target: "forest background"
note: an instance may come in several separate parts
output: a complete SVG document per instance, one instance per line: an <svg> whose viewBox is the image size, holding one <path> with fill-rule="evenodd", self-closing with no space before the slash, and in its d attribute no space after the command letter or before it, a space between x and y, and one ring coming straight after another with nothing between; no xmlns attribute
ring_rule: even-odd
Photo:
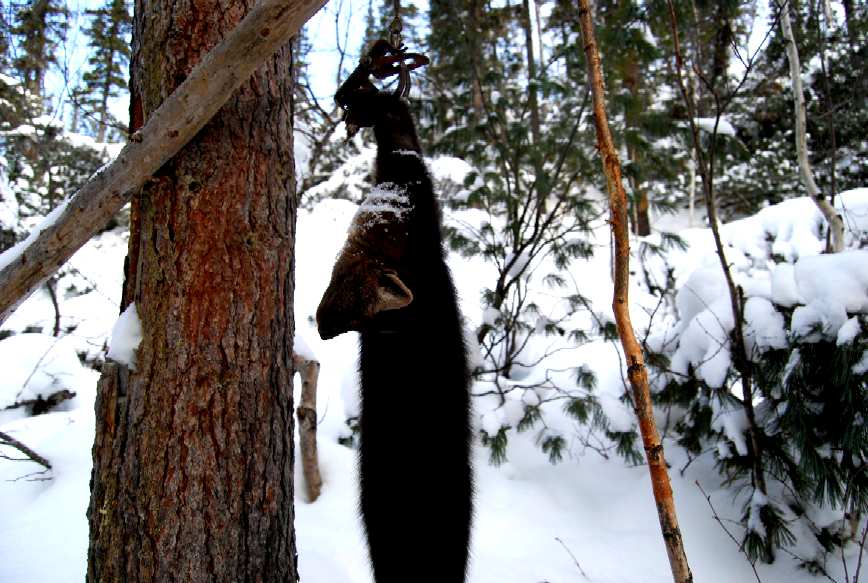
<svg viewBox="0 0 868 583"><path fill-rule="evenodd" d="M755 576L782 581L793 573L842 581L856 578L868 529L866 350L868 203L868 82L866 78L868 10L856 1L599 1L594 12L609 94L609 111L626 178L633 240L633 308L652 372L654 394L676 481L690 515L684 537L722 582ZM402 6L405 43L430 55L433 64L415 76L411 98L426 153L446 211L446 228L476 369L474 389L482 504L479 543L487 547L475 566L480 582L496 571L495 560L523 548L529 580L544 580L545 564L566 562L572 579L619 580L610 545L572 564L595 520L584 505L606 501L611 483L629 483L620 511L656 528L641 506L649 488L632 469L643 461L608 304L610 249L576 4L559 1L434 1ZM0 3L0 251L10 248L117 153L127 137L131 7L121 0L80 4L42 0ZM297 347L323 362L323 439L339 448L322 454L336 474L350 473L358 406L350 338L334 349L318 342L309 321L347 223L371 186L372 138L363 134L346 143L332 94L371 41L384 35L392 16L392 2L334 0L294 40L293 83L299 239L297 304ZM82 253L54 276L0 329L0 357L11 372L0 390L0 430L35 448L58 438L59 425L92 408L92 370L103 367L117 310L128 211L123 211ZM510 481L538 474L539 506L561 516L533 542L504 541L486 517L515 496ZM791 22L806 102L806 137L813 180L844 221L845 248L831 254L828 224L808 194L796 144L798 130L783 15ZM44 476L3 458L10 503L26 499L24 518L39 510ZM90 469L87 421L72 454L68 446L49 458L76 460L76 489L54 488L55 503L64 508ZM298 510L301 537L307 524L352 519L353 510L333 500ZM351 581L366 569L355 555L315 569L346 568ZM27 520L4 530L2 546L8 549ZM20 581L35 550L14 559ZM333 491L350 497L351 480L341 478ZM318 558L315 533L304 544ZM48 481L65 483L61 470Z"/></svg>

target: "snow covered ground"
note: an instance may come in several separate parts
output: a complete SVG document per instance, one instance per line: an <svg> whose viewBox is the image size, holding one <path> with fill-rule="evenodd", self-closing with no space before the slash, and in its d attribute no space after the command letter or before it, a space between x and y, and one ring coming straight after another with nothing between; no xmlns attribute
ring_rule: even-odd
<svg viewBox="0 0 868 583"><path fill-rule="evenodd" d="M62 387L78 395L50 413L28 418L21 409L0 410L0 430L26 443L51 461L55 468L43 474L39 465L0 458L0 582L13 583L82 581L86 569L87 523L96 373L81 365L75 354L100 355L116 321L126 243L125 233L109 232L94 239L72 259L77 288L88 292L61 300L62 327L77 326L73 332L53 339L53 310L47 294L40 291L22 305L2 329L19 333L0 341L0 409L16 401ZM553 466L539 450L537 430L511 436L506 464L489 466L487 449L476 447L476 510L470 583L666 582L671 580L645 466L629 467L617 456L606 459L582 445L577 425L554 419L569 442L565 460ZM348 434L344 419L357 411L356 339L351 333L325 343L318 338L312 318L357 205L343 200L324 199L311 211L301 211L298 218L296 319L298 340L322 362L318 399L320 464L324 482L322 497L312 505L304 499L300 467L296 473L297 535L302 579L310 583L366 583L371 582L357 508L355 451L337 443ZM773 299L817 310L804 316L837 327L828 334L839 334L847 322L840 313L868 312L868 263L865 252L854 253L830 267L819 266L818 216L809 199L785 202L723 228L737 276L751 298ZM680 449L671 443L667 451L686 549L697 582L728 583L755 580L751 568L718 523L696 482L702 485L724 523L740 538L740 528L726 520L739 518L743 501L722 490L711 453L689 463ZM718 319L726 312L713 307L722 294L709 230L694 229L681 232L691 247L666 255L677 289L692 289L678 300L681 320L656 322L651 338L662 345L711 309ZM590 367L597 375L597 393L613 423L630 428L632 413L617 399L622 390L619 353L612 343L597 340L558 355L561 364ZM603 319L610 318L608 233L603 222L596 233L595 256L572 265L570 272ZM493 268L482 260L451 255L450 262L468 323L475 326L483 320L479 291L492 280ZM783 554L775 564L756 567L764 583L819 581ZM864 239L868 224L868 188L843 196L848 227ZM633 312L638 327L646 326L656 300L633 281ZM533 289L544 311L557 312L560 300L541 284ZM489 424L494 410L481 398L477 404L477 423ZM831 577L844 581L840 557L826 565ZM667 266L648 260L650 277L662 276ZM817 300L837 293L842 306L830 308ZM852 574L858 549L851 545L845 554ZM767 259L773 254L793 263L774 268ZM12 449L0 447L0 455L18 457ZM813 552L810 548L794 548L796 554ZM510 415L500 410L500 423Z"/></svg>

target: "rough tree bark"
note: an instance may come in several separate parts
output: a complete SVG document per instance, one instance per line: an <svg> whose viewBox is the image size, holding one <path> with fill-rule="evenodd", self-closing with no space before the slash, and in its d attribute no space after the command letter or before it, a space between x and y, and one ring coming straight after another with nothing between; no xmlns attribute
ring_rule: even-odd
<svg viewBox="0 0 868 583"><path fill-rule="evenodd" d="M837 214L833 206L822 194L814 179L812 169L808 157L806 131L806 110L801 77L801 69L798 51L791 24L788 7L784 6L780 15L781 28L784 36L789 66L795 113L795 136L797 155L801 176L809 195L813 200L828 223L831 234L831 244L827 251L840 252L844 247L844 226L842 218Z"/></svg>
<svg viewBox="0 0 868 583"><path fill-rule="evenodd" d="M293 498L293 427L292 374L295 206L291 116L291 51L286 45L256 70L197 136L153 177L137 196L133 214L123 302L135 301L144 331L134 369L107 362L98 387L89 520L88 582L284 582L297 580ZM241 19L250 7L244 0L212 0L196 3L158 3L136 0L133 32L131 107L134 128L145 122L203 58Z"/></svg>
<svg viewBox="0 0 868 583"><path fill-rule="evenodd" d="M8 251L0 260L0 324L9 316L19 302L23 300L106 224L142 185L189 141L221 107L241 83L296 32L327 0L260 0L239 26L191 70L177 80L178 88L163 101L158 110L149 113L147 123L142 126L140 114L133 110L132 129L138 130L113 163L91 177L74 196L55 210L56 215L35 230L22 246ZM186 34L186 27L176 32L175 44Z"/></svg>
<svg viewBox="0 0 868 583"><path fill-rule="evenodd" d="M621 177L621 167L608 125L605 103L605 92L599 53L595 39L589 0L579 0L579 14L588 66L588 74L593 97L597 143L607 181L611 214L610 218L615 244L615 261L613 309L620 338L628 364L628 377L632 390L633 399L651 477L651 481L659 519L674 581L678 583L692 583L693 579L684 549L663 449L654 418L647 373L641 347L635 337L628 308L629 268L629 246L627 200Z"/></svg>

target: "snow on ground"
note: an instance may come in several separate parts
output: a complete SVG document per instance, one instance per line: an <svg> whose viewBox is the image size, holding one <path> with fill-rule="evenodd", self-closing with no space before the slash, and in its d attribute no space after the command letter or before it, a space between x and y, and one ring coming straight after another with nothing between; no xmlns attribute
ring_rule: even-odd
<svg viewBox="0 0 868 583"><path fill-rule="evenodd" d="M71 260L78 293L60 297L62 328L76 328L59 339L52 337L54 313L46 292L38 291L21 306L2 330L42 330L0 340L0 406L19 398L22 386L31 396L64 385L78 395L53 413L27 418L21 408L0 412L0 429L28 444L55 464L51 473L40 474L37 464L0 459L0 582L13 583L82 581L86 569L88 488L94 420L93 403L98 374L80 365L73 354L100 355L117 317L126 236L108 232L90 242ZM476 474L476 514L469 581L473 583L666 582L671 580L645 466L629 467L617 457L606 460L583 445L577 427L560 415L547 430L562 433L569 443L564 461L553 466L539 450L537 429L511 437L504 466L488 465L488 451L477 445L474 455ZM313 316L358 205L345 200L324 199L310 211L299 211L297 246L296 345L322 362L318 400L320 461L324 484L322 497L312 505L304 499L303 487L296 487L297 534L302 580L312 583L371 583L357 507L355 452L337 442L349 433L344 419L358 412L357 337L348 333L326 343L318 339ZM751 343L770 347L780 340L777 322L766 320L770 298L805 308L833 291L847 313L866 309L865 251L835 258L819 257L820 243L816 213L809 200L800 199L780 204L723 228L738 280L749 292L748 313L755 315ZM683 453L671 443L667 451L684 539L695 579L704 583L728 583L754 580L749 566L715 520L695 481L702 484L723 520L739 518L744 501L721 489L712 454L703 456L688 465ZM686 327L703 318L705 326L720 325L708 313L724 315L726 306L718 307L723 288L708 230L694 229L682 233L692 246L668 255L678 293L676 304ZM585 366L597 374L597 393L615 429L628 429L633 424L631 412L618 400L622 387L620 354L612 343L597 340L554 356L550 368ZM611 320L608 235L602 222L594 241L595 257L575 263L570 275L604 320ZM469 327L496 316L480 305L480 290L493 280L494 268L482 260L451 255L449 259ZM764 583L818 581L783 555L774 565L757 567ZM868 188L841 196L851 230L868 229ZM545 317L557 317L563 306L559 296L540 284L531 290ZM633 285L634 318L640 328L649 324L653 298L642 292L636 277ZM477 425L510 422L511 408L494 409L482 398L477 403ZM722 410L717 421L726 433L741 437L743 418ZM448 213L447 220L471 222L481 220L478 212ZM843 344L852 333L846 317L834 332ZM649 277L662 278L666 267L648 260ZM827 567L834 578L844 579L838 558ZM545 372L530 368L516 372L526 381ZM772 254L789 261L773 269L768 259ZM529 356L546 349L546 340L531 346ZM856 549L850 546L846 555L853 571ZM665 343L668 332L648 341ZM691 349L707 353L709 347L698 344ZM296 483L301 485L301 468L296 467ZM519 399L540 398L525 392ZM586 314L577 321L591 325ZM656 322L661 330L671 323Z"/></svg>

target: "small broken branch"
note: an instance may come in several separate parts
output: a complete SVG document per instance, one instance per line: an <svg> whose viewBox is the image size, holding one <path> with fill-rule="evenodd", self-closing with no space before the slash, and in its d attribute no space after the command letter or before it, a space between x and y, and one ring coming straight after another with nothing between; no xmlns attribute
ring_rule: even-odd
<svg viewBox="0 0 868 583"><path fill-rule="evenodd" d="M627 218L627 200L621 176L621 166L608 124L605 103L605 91L599 52L596 43L589 0L579 0L579 14L593 100L597 142L607 183L611 216L611 224L615 245L613 309L620 338L628 365L628 376L632 390L634 405L643 442L662 533L675 583L692 583L693 579L684 548L663 448L654 418L647 371L641 347L636 338L630 318L628 301L630 252Z"/></svg>
<svg viewBox="0 0 868 583"><path fill-rule="evenodd" d="M146 124L132 136L130 141L112 163L92 176L79 191L64 203L21 245L8 250L0 259L0 325L20 303L107 223L145 182L197 134L243 82L325 4L326 0L261 0L223 41L210 51L176 90L149 116Z"/></svg>
<svg viewBox="0 0 868 583"><path fill-rule="evenodd" d="M44 398L39 394L36 399L30 399L18 401L11 405L7 406L4 410L9 410L24 407L30 407L32 415L38 415L49 411L64 401L69 400L75 397L76 393L67 389L61 389Z"/></svg>
<svg viewBox="0 0 868 583"><path fill-rule="evenodd" d="M307 359L297 354L293 354L293 361L294 369L301 375L302 385L300 403L296 410L299 427L299 437L303 471L309 503L317 500L321 492L322 486L322 480L319 468L316 436L317 426L316 395L318 377L320 366L319 361Z"/></svg>
<svg viewBox="0 0 868 583"><path fill-rule="evenodd" d="M0 432L0 446L8 446L13 448L26 455L28 459L41 465L49 471L52 467L50 462L45 458L21 442L9 435L3 432Z"/></svg>

